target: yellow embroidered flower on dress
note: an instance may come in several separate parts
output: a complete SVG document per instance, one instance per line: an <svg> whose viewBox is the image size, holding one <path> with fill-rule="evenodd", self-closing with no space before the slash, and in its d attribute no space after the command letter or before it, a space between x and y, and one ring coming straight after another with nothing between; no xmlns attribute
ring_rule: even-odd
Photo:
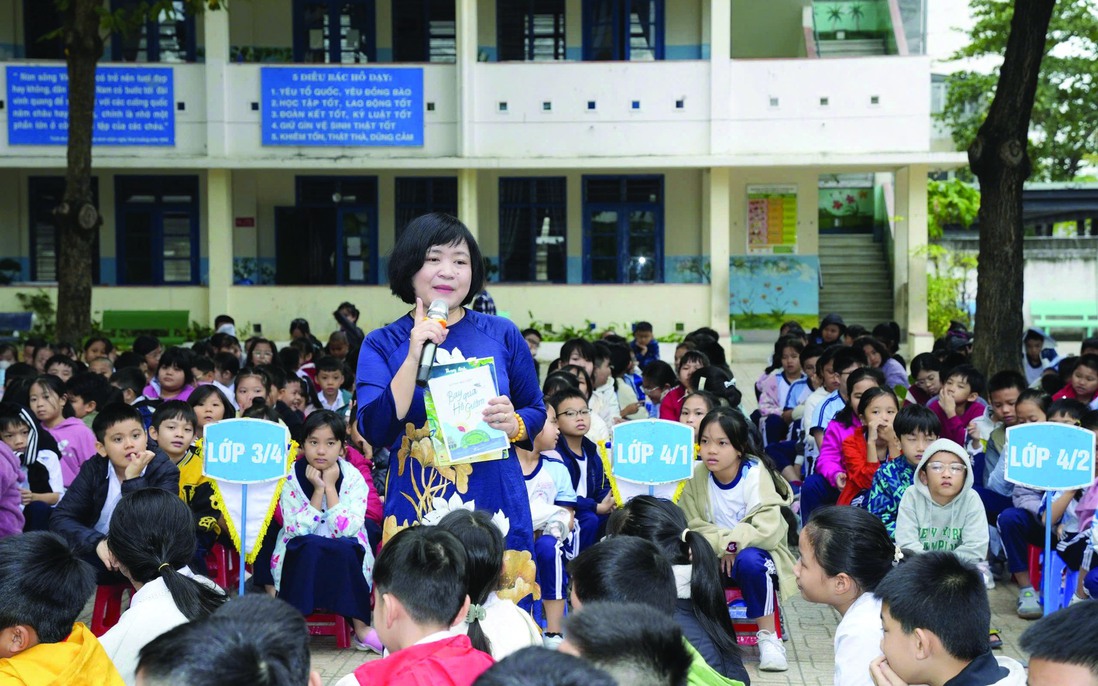
<svg viewBox="0 0 1098 686"><path fill-rule="evenodd" d="M395 515L390 515L385 518L383 525L383 543L389 540L399 532L409 527L407 520L402 524L398 524Z"/></svg>
<svg viewBox="0 0 1098 686"><path fill-rule="evenodd" d="M536 582L536 566L529 551L506 550L504 556L504 562L500 585L500 589L496 594L501 598L510 600L516 603L528 595L532 595L534 600L539 600L541 596L540 588Z"/></svg>

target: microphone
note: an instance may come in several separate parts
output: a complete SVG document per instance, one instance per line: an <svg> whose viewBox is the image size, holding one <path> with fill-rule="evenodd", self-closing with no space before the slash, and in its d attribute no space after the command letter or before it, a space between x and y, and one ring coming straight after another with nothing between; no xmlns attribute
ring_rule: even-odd
<svg viewBox="0 0 1098 686"><path fill-rule="evenodd" d="M416 378L416 385L426 388L434 362L438 345L428 340L422 350ZM441 321L445 327L449 308L446 300L438 299L431 303L427 312L427 318Z"/></svg>

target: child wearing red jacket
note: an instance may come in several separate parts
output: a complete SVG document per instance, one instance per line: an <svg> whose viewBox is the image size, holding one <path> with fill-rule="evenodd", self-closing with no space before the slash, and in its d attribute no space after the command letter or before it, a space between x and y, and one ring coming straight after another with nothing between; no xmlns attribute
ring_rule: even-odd
<svg viewBox="0 0 1098 686"><path fill-rule="evenodd" d="M899 440L892 429L892 423L898 411L898 400L893 391L887 388L874 387L864 392L858 403L858 416L864 428L849 435L841 445L843 468L847 475L846 483L837 501L838 506L856 504L863 507L860 496L868 492L878 467L889 458L900 454Z"/></svg>

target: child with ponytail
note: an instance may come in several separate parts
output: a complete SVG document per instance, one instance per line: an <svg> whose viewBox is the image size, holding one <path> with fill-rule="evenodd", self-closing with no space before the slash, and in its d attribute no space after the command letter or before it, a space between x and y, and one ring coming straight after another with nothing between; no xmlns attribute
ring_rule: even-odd
<svg viewBox="0 0 1098 686"><path fill-rule="evenodd" d="M101 643L125 682L134 685L139 652L149 642L179 625L208 616L227 599L210 580L192 573L188 566L195 554L196 536L194 521L190 508L175 494L156 488L145 488L124 495L113 512L106 541L113 567L128 579L135 589L129 608L115 625L100 638Z"/></svg>
<svg viewBox="0 0 1098 686"><path fill-rule="evenodd" d="M674 618L682 630L684 637L710 667L726 678L749 684L750 680L745 668L725 601L718 558L704 536L688 529L685 515L675 504L667 500L642 495L632 498L611 520L612 534L643 538L652 542L671 563L677 586L677 597Z"/></svg>
<svg viewBox="0 0 1098 686"><path fill-rule="evenodd" d="M489 654L497 661L523 648L542 645L541 632L530 616L513 602L499 597L496 592L500 585L504 561L504 535L486 511L457 509L444 516L438 523L438 528L447 531L459 540L466 553L465 582L470 605L463 619L460 614L453 631L467 634L473 648Z"/></svg>
<svg viewBox="0 0 1098 686"><path fill-rule="evenodd" d="M834 637L834 686L874 686L869 664L882 653L880 647L882 637L881 602L873 593L878 584L903 556L891 540L883 523L867 511L859 508L839 506L828 506L815 510L800 534L799 545L801 556L794 569L799 589L806 600L831 606L839 612L841 618Z"/></svg>

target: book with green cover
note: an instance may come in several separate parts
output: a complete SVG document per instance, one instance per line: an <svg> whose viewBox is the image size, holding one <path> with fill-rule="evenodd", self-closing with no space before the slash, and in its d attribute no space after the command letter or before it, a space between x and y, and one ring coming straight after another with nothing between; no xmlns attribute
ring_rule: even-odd
<svg viewBox="0 0 1098 686"><path fill-rule="evenodd" d="M465 464L504 458L509 453L510 441L504 432L489 426L483 419L483 412L491 399L499 395L494 359L490 357L434 365L424 397L428 425L434 447L436 463L440 465Z"/></svg>

